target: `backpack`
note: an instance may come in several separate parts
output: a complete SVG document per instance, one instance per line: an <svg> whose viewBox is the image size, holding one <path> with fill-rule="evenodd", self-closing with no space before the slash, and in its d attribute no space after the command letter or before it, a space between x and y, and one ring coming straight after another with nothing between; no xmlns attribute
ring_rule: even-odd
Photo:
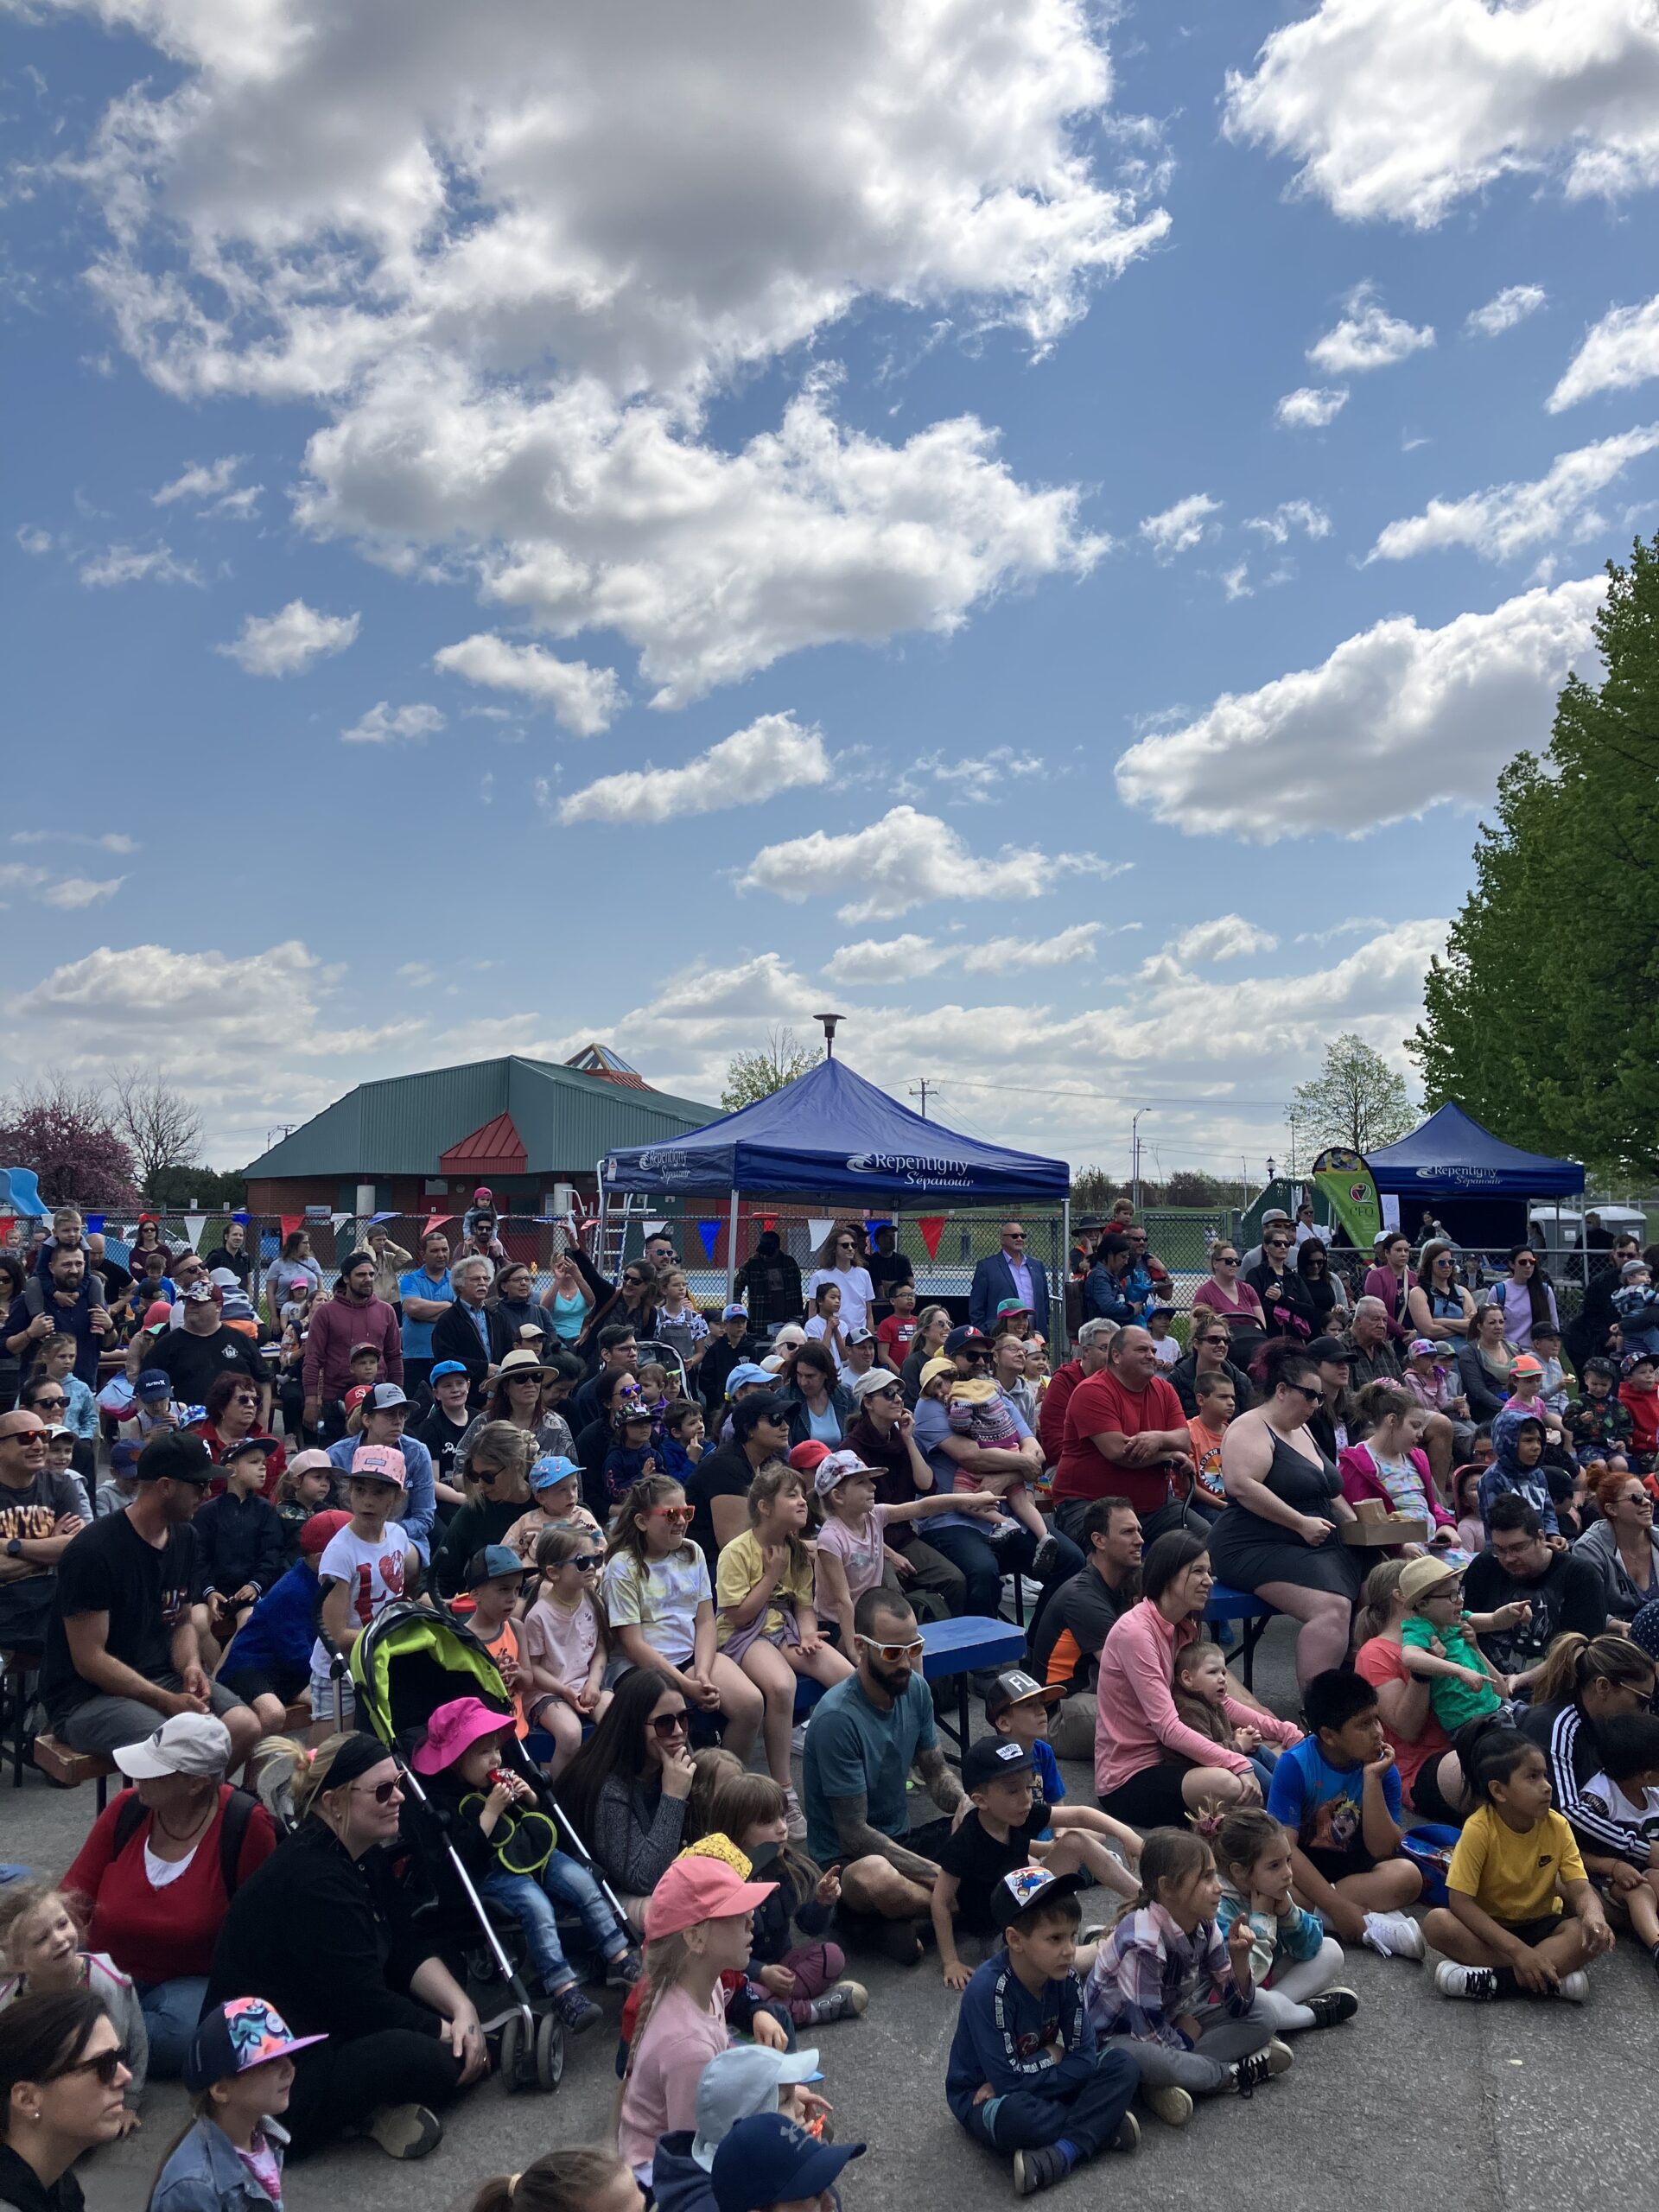
<svg viewBox="0 0 1659 2212"><path fill-rule="evenodd" d="M243 1789L234 1789L225 1804L219 1827L219 1858L221 1878L227 1900L235 1894L239 1885L239 1862L251 1815L258 1801ZM111 1840L111 1859L120 1853L136 1834L146 1812L135 1790L126 1790L120 1798Z"/></svg>

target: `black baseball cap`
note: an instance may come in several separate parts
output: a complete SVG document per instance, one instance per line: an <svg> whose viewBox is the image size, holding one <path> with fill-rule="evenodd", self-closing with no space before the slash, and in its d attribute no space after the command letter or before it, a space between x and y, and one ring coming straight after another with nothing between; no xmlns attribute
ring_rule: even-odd
<svg viewBox="0 0 1659 2212"><path fill-rule="evenodd" d="M1087 1878L1077 1873L1056 1875L1041 1866L1031 1865L1014 1870L997 1883L991 1894L990 1909L995 1925L1001 1929L1022 1919L1028 1913L1075 1895L1087 1885Z"/></svg>
<svg viewBox="0 0 1659 2212"><path fill-rule="evenodd" d="M140 1482L166 1479L183 1480L204 1487L213 1480L215 1471L213 1461L202 1439L176 1429L154 1437L144 1446L134 1471Z"/></svg>
<svg viewBox="0 0 1659 2212"><path fill-rule="evenodd" d="M971 1325L962 1325L950 1332L945 1338L943 1349L945 1354L954 1357L957 1352L970 1349L990 1349L990 1340L978 1329Z"/></svg>
<svg viewBox="0 0 1659 2212"><path fill-rule="evenodd" d="M963 1789L969 1792L999 1781L1011 1779L1033 1771L1033 1764L1026 1748L1008 1737L992 1736L979 1738L962 1755L961 1779Z"/></svg>
<svg viewBox="0 0 1659 2212"><path fill-rule="evenodd" d="M1306 1356L1316 1363L1341 1363L1352 1367L1359 1355L1344 1339L1333 1335L1325 1335L1312 1340L1306 1348Z"/></svg>

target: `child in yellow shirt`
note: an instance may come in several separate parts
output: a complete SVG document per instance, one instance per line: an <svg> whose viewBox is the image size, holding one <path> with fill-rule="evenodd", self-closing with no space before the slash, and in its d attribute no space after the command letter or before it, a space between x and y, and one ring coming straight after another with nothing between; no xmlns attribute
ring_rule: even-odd
<svg viewBox="0 0 1659 2212"><path fill-rule="evenodd" d="M1612 1946L1614 1939L1567 1821L1552 1808L1551 1784L1544 1753L1530 1739L1498 1719L1472 1720L1459 1732L1455 1745L1477 1803L1452 1855L1446 1878L1449 1904L1427 1914L1423 1929L1428 1945L1445 1955L1434 1973L1435 1986L1442 1996L1488 2000L1525 1994L1582 2002L1588 1991L1585 1964Z"/></svg>

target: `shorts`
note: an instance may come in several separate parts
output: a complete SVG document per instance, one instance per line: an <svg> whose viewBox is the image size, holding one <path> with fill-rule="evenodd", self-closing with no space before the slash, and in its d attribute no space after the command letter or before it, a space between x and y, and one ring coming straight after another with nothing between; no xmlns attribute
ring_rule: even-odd
<svg viewBox="0 0 1659 2212"><path fill-rule="evenodd" d="M74 1750L88 1756L111 1758L116 1750L146 1739L161 1726L162 1716L153 1707L136 1700L99 1694L87 1699L60 1718L53 1715L53 1732ZM221 1683L213 1681L210 1685L211 1712L221 1718L232 1711L247 1709L243 1700ZM182 1689L181 1675L171 1670L154 1679L156 1688L175 1693Z"/></svg>
<svg viewBox="0 0 1659 2212"><path fill-rule="evenodd" d="M1440 1784L1439 1770L1443 1753L1433 1755L1423 1761L1412 1784L1409 1799L1412 1808L1426 1821L1434 1824L1455 1827L1460 1825L1465 1815L1462 1808L1449 1804Z"/></svg>
<svg viewBox="0 0 1659 2212"><path fill-rule="evenodd" d="M327 1670L319 1673L314 1669L309 1677L314 1722L336 1722L341 1729L350 1728L353 1725L354 1707L353 1687L349 1673L343 1675L337 1684Z"/></svg>
<svg viewBox="0 0 1659 2212"><path fill-rule="evenodd" d="M952 1832L953 1823L950 1816L942 1816L918 1827L912 1827L907 1834L894 1840L902 1848L937 1862ZM823 1871L842 1872L850 1861L844 1853L827 1862Z"/></svg>
<svg viewBox="0 0 1659 2212"><path fill-rule="evenodd" d="M1185 1827L1189 1817L1182 1789L1185 1775L1195 1770L1194 1763L1175 1758L1168 1763L1144 1768L1099 1799L1102 1810L1144 1834L1149 1828L1166 1827Z"/></svg>
<svg viewBox="0 0 1659 2212"><path fill-rule="evenodd" d="M262 1694L274 1697L285 1707L294 1704L309 1685L311 1678L308 1667L278 1668L269 1670L254 1668L233 1670L219 1677L224 1687L249 1704Z"/></svg>
<svg viewBox="0 0 1659 2212"><path fill-rule="evenodd" d="M1557 1932L1563 1924L1565 1915L1558 1913L1522 1921L1507 1921L1493 1916L1497 1924L1507 1933L1530 1948L1535 1948Z"/></svg>
<svg viewBox="0 0 1659 2212"><path fill-rule="evenodd" d="M1334 1886L1344 1877L1369 1873L1380 1862L1361 1845L1357 1843L1351 1849L1340 1851L1302 1845L1299 1847L1309 1864L1322 1878Z"/></svg>

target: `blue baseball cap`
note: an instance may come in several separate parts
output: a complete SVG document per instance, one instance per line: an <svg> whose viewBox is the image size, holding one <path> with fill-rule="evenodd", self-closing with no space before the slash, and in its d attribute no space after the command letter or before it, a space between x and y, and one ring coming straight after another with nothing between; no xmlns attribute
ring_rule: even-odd
<svg viewBox="0 0 1659 2212"><path fill-rule="evenodd" d="M747 1310L740 1301L726 1305L722 1309L721 1318L722 1321L747 1319Z"/></svg>
<svg viewBox="0 0 1659 2212"><path fill-rule="evenodd" d="M142 1398L162 1396L170 1396L173 1386L171 1378L164 1370L152 1370L142 1371L135 1386L136 1395Z"/></svg>
<svg viewBox="0 0 1659 2212"><path fill-rule="evenodd" d="M123 1440L112 1444L110 1455L111 1474L123 1474L130 1471L137 1465L142 1448L137 1442Z"/></svg>
<svg viewBox="0 0 1659 2212"><path fill-rule="evenodd" d="M524 1561L506 1546L497 1543L485 1546L469 1558L463 1580L466 1588L472 1589L484 1582L507 1576L522 1577L526 1572Z"/></svg>
<svg viewBox="0 0 1659 2212"><path fill-rule="evenodd" d="M433 1383L449 1375L467 1376L467 1369L464 1363L454 1360L444 1360L435 1364L429 1371L429 1381Z"/></svg>
<svg viewBox="0 0 1659 2212"><path fill-rule="evenodd" d="M579 1476L582 1471L577 1463L567 1457L556 1454L549 1454L539 1459L530 1470L529 1481L532 1490L549 1489L575 1476Z"/></svg>
<svg viewBox="0 0 1659 2212"><path fill-rule="evenodd" d="M770 1389L776 1387L776 1376L754 1362L741 1362L734 1367L728 1379L725 1391L728 1398L734 1396L738 1389L748 1384L760 1383Z"/></svg>
<svg viewBox="0 0 1659 2212"><path fill-rule="evenodd" d="M791 2118L776 2113L753 2115L737 2122L728 2133L715 2156L709 2175L717 2212L760 2212L774 2204L815 2199L835 2183L849 2162L866 2152L864 2143L832 2145L822 2143Z"/></svg>

